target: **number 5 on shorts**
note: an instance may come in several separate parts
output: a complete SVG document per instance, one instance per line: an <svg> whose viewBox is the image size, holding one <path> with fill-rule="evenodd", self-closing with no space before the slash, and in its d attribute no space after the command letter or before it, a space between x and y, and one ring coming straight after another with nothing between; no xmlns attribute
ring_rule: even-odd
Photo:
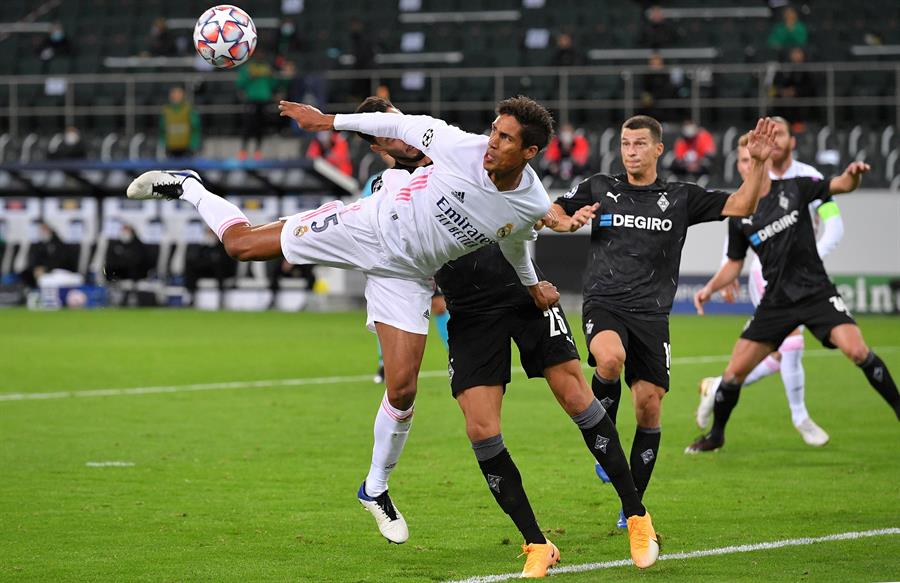
<svg viewBox="0 0 900 583"><path fill-rule="evenodd" d="M330 224L337 225L338 223L338 219L337 214L331 214L325 218L322 224L320 225L314 220L310 225L310 227L313 232L320 233L326 230Z"/></svg>

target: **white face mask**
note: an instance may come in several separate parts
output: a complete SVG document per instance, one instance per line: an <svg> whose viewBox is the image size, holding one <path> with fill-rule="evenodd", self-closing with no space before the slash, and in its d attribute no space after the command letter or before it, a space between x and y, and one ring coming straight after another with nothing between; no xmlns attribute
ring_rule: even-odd
<svg viewBox="0 0 900 583"><path fill-rule="evenodd" d="M568 147L573 143L574 139L574 132L568 131L564 131L560 133L560 141L564 146Z"/></svg>
<svg viewBox="0 0 900 583"><path fill-rule="evenodd" d="M125 231L121 233L120 237L120 241L126 244L127 244L133 241L134 237L133 233L129 231Z"/></svg>
<svg viewBox="0 0 900 583"><path fill-rule="evenodd" d="M80 134L76 131L66 131L64 135L64 142L68 145L72 145L78 143L80 139Z"/></svg>
<svg viewBox="0 0 900 583"><path fill-rule="evenodd" d="M698 132L697 126L693 124L689 124L682 127L682 134L685 138L690 139L696 136Z"/></svg>

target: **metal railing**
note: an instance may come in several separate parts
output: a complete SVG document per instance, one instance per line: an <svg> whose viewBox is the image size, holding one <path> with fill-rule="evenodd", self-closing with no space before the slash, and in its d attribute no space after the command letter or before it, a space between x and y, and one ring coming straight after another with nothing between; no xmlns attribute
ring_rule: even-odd
<svg viewBox="0 0 900 583"><path fill-rule="evenodd" d="M653 109L682 111L701 123L711 110L739 110L755 116L780 108L816 108L824 112L824 120L830 127L836 127L839 108L881 108L881 112L889 111L883 125L900 124L900 62L849 62L794 64L687 64L664 67L663 73L679 72L686 80L689 96L656 100ZM567 122L575 111L607 110L628 117L645 105L641 102L642 78L661 73L646 66L605 66L568 67L448 68L417 69L333 70L324 74L331 83L367 80L373 94L378 85L388 80L401 80L412 73L424 80L422 91L407 93L412 97L402 102L403 110L441 116L449 112L491 111L498 100L517 92L528 93L528 86L543 78L543 88L551 87L550 99L542 99L543 103L556 111L560 122ZM136 133L138 116L157 116L163 103L141 104L137 97L151 86L184 84L189 96L201 85L234 92L234 104L201 104L196 108L202 115L237 114L242 112L235 87L236 73L223 71L201 72L173 72L163 73L0 76L0 92L7 94L6 105L0 107L0 123L6 124L8 133L15 137L19 135L20 119L31 117L55 117L63 119L66 125L77 125L79 117L118 116L121 128L127 136ZM770 79L778 71L806 71L819 76L821 90L815 97L779 98L770 95ZM879 95L842 94L837 88L840 76L861 74L882 76ZM727 77L752 78L755 89L746 97L719 97L717 89ZM490 86L491 99L460 99L448 93L459 83L474 83L477 79ZM55 105L34 105L25 101L37 91L56 93ZM334 112L352 111L358 103L347 101L335 101L328 104L327 110ZM93 92L116 94L112 104L90 105ZM586 87L603 87L606 94L603 98L578 98Z"/></svg>

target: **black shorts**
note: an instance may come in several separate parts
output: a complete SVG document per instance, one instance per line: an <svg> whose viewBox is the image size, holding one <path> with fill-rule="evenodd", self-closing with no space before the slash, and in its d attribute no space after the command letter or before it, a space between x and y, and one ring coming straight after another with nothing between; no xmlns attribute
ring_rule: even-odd
<svg viewBox="0 0 900 583"><path fill-rule="evenodd" d="M529 378L542 377L544 369L571 360L580 358L562 308L557 306L546 312L542 312L535 307L526 307L487 314L475 314L452 312L448 323L449 345L449 370L451 389L454 397L466 389L477 386L506 386L511 380L511 341L515 342L519 350L521 364Z"/></svg>
<svg viewBox="0 0 900 583"><path fill-rule="evenodd" d="M594 336L602 331L608 330L615 331L619 336L626 352L625 367L625 381L630 386L637 380L643 380L654 384L668 391L671 354L668 317L663 315L658 319L645 319L622 312L615 312L596 305L585 305L583 315L584 332L588 350L588 363L592 366L596 366L596 361L590 351L590 345Z"/></svg>
<svg viewBox="0 0 900 583"><path fill-rule="evenodd" d="M778 347L790 333L800 325L805 325L816 338L827 348L836 348L829 340L831 331L836 327L843 324L856 324L839 293L834 288L824 293L789 304L774 306L767 306L764 300L757 308L753 316L746 324L740 338L768 344Z"/></svg>

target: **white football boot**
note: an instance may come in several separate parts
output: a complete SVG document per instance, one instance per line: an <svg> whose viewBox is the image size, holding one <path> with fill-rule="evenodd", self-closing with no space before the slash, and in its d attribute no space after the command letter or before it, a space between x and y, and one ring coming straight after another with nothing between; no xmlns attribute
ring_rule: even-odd
<svg viewBox="0 0 900 583"><path fill-rule="evenodd" d="M404 518L394 505L387 490L374 498L366 494L365 487L365 481L360 486L357 496L362 506L374 516L377 525L381 533L390 543L401 544L407 541L409 537L408 528Z"/></svg>
<svg viewBox="0 0 900 583"><path fill-rule="evenodd" d="M149 171L142 174L131 182L126 191L127 197L134 200L158 199L171 200L180 198L184 191L184 182L192 178L203 184L202 180L194 170L168 170L166 171Z"/></svg>
<svg viewBox="0 0 900 583"><path fill-rule="evenodd" d="M709 426L713 413L716 393L721 382L721 377L708 377L701 380L699 387L700 401L696 413L696 423L701 429L705 429Z"/></svg>
<svg viewBox="0 0 900 583"><path fill-rule="evenodd" d="M798 431L801 435L805 443L814 447L821 447L828 443L830 438L828 434L811 419L808 417L795 426Z"/></svg>

